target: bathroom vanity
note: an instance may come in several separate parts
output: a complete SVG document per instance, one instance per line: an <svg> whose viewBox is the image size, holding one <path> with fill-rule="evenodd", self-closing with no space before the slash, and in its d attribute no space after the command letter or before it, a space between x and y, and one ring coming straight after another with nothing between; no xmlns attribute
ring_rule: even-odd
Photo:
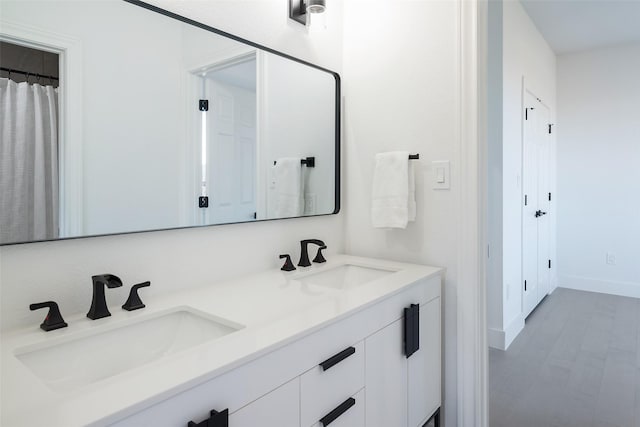
<svg viewBox="0 0 640 427"><path fill-rule="evenodd" d="M47 333L37 327L7 332L2 337L2 425L11 427L44 425L66 427L87 425L129 427L152 426L195 426L352 427L423 426L430 418L438 416L441 399L441 285L443 269L425 266L339 255L322 264L291 272L275 270L145 300L146 308L130 312L112 307L112 317L92 321L83 316L67 317L68 327Z"/></svg>

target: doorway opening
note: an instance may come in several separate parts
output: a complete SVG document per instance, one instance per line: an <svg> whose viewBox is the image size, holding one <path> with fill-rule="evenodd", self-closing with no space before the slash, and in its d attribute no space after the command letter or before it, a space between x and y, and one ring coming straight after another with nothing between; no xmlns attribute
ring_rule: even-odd
<svg viewBox="0 0 640 427"><path fill-rule="evenodd" d="M60 54L2 39L0 43L0 114L3 118L0 134L0 148L2 165L0 169L1 206L0 227L0 243L57 239L61 234L60 219L60 177L59 110Z"/></svg>

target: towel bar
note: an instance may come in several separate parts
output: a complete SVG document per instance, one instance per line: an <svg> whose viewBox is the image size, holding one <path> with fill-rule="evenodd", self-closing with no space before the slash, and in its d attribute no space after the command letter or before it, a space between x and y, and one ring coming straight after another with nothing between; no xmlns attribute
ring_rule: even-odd
<svg viewBox="0 0 640 427"><path fill-rule="evenodd" d="M308 157L301 159L301 165L304 165L311 168L315 167L315 157L311 156L313 157ZM275 166L277 162L275 161L273 163Z"/></svg>

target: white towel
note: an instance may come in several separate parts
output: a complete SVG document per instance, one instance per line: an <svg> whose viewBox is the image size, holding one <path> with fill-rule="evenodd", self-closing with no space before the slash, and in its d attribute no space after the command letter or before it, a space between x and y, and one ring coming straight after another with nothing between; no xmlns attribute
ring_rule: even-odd
<svg viewBox="0 0 640 427"><path fill-rule="evenodd" d="M416 211L415 188L414 163L408 159L408 213L408 221L411 222L415 221L416 217Z"/></svg>
<svg viewBox="0 0 640 427"><path fill-rule="evenodd" d="M302 181L302 170L300 158L282 158L277 160L274 166L276 205L276 216L281 218L284 217L293 217L302 215L303 202Z"/></svg>
<svg viewBox="0 0 640 427"><path fill-rule="evenodd" d="M408 221L415 220L416 211L415 204L415 181L413 175L413 167L409 163L409 151L398 151L377 154L373 180L372 203L372 223L375 228L406 228Z"/></svg>

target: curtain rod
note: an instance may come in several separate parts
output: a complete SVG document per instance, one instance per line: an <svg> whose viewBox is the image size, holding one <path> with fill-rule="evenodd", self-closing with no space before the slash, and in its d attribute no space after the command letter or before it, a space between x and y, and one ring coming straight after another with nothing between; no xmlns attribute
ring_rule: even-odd
<svg viewBox="0 0 640 427"><path fill-rule="evenodd" d="M58 80L59 82L59 78L54 76L40 74L38 73L34 73L26 72L21 70L13 69L5 67L0 67L0 71L4 71L9 73L9 74L13 73L22 74L28 77L33 76L38 78L42 78L50 80Z"/></svg>

